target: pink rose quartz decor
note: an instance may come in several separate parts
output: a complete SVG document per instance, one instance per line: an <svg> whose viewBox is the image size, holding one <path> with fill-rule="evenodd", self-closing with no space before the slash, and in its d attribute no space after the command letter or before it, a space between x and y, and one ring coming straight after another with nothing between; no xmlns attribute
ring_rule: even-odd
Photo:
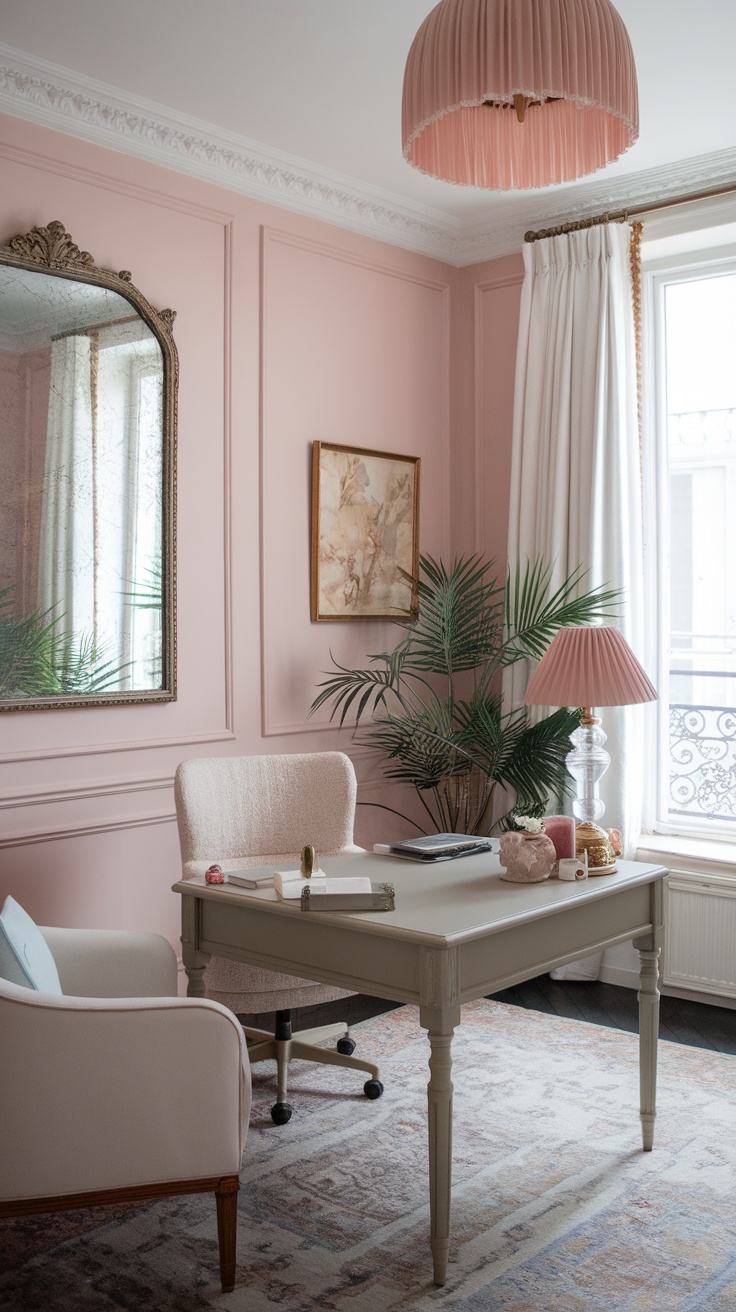
<svg viewBox="0 0 736 1312"><path fill-rule="evenodd" d="M544 831L554 844L557 859L575 858L575 829L576 823L573 816L556 815L544 817L543 824Z"/></svg>
<svg viewBox="0 0 736 1312"><path fill-rule="evenodd" d="M621 857L623 849L622 836L621 831L615 828L610 828L608 831L608 836L614 851L615 857Z"/></svg>
<svg viewBox="0 0 736 1312"><path fill-rule="evenodd" d="M523 831L509 831L501 835L499 857L500 863L505 869L501 874L502 879L512 882L541 882L549 877L557 859L555 848L551 839L544 833L531 833Z"/></svg>

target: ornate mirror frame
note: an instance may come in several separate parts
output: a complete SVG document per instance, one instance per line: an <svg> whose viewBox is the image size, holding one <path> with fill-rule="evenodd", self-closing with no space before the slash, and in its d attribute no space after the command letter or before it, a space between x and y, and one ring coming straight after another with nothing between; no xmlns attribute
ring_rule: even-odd
<svg viewBox="0 0 736 1312"><path fill-rule="evenodd" d="M152 333L160 347L163 365L162 393L161 502L160 518L161 526L161 643L160 686L130 690L73 693L67 692L52 695L22 694L11 698L0 694L0 711L102 706L171 701L176 699L176 599L175 590L176 464L178 356L173 336L174 310L155 310L132 281L130 271L117 272L97 267L91 254L78 248L61 222L54 220L46 227L35 227L28 233L17 235L0 247L0 265L88 284L114 292L126 300ZM158 581L155 594L158 601Z"/></svg>

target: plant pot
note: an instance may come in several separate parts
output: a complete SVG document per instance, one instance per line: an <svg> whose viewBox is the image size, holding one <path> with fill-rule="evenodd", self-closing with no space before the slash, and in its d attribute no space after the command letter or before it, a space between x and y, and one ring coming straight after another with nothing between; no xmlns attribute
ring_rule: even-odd
<svg viewBox="0 0 736 1312"><path fill-rule="evenodd" d="M501 878L510 882L528 883L541 882L549 877L557 859L555 847L550 838L544 833L531 834L525 831L509 831L502 834L500 840L499 860L504 869L501 873Z"/></svg>

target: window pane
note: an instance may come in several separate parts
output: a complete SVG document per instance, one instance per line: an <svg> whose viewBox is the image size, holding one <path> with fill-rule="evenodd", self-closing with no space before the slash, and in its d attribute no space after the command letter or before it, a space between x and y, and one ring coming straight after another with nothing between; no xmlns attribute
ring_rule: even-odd
<svg viewBox="0 0 736 1312"><path fill-rule="evenodd" d="M736 274L669 283L665 292L666 409L669 509L669 784L668 819L672 824L679 817L736 823L736 569L734 531L736 479Z"/></svg>

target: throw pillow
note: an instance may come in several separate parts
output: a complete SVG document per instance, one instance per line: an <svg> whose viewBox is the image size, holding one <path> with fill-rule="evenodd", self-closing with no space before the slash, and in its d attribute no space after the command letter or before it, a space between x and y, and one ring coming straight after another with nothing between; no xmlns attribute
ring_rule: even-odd
<svg viewBox="0 0 736 1312"><path fill-rule="evenodd" d="M57 969L51 952L41 932L33 920L12 897L8 896L0 913L0 976L13 983L40 991L61 995L62 991Z"/></svg>

